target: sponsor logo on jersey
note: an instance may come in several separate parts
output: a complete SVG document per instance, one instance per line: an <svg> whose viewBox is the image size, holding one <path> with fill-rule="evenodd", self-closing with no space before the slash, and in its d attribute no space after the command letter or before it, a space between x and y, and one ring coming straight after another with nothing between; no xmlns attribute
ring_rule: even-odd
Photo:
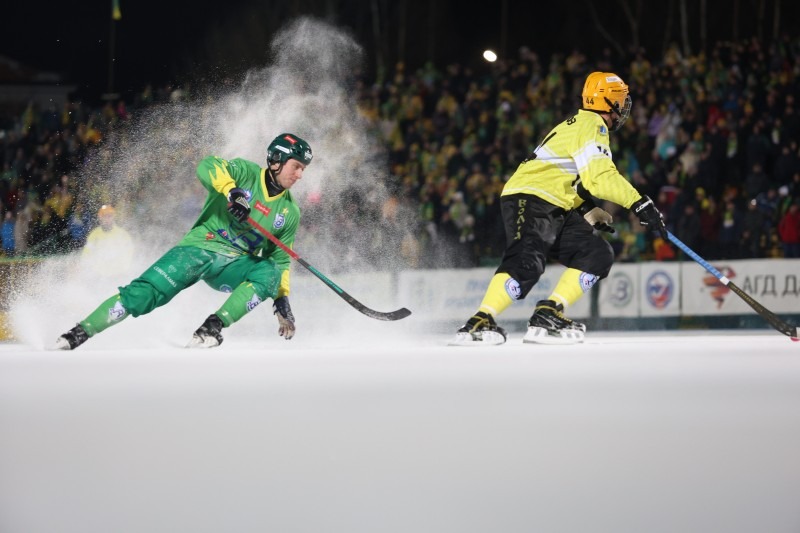
<svg viewBox="0 0 800 533"><path fill-rule="evenodd" d="M513 278L509 278L505 283L505 289L509 296L514 300L519 300L522 294L521 288L519 282Z"/></svg>
<svg viewBox="0 0 800 533"><path fill-rule="evenodd" d="M600 135L607 135L608 133L607 127L604 125L600 125L599 127L599 131Z"/></svg>
<svg viewBox="0 0 800 533"><path fill-rule="evenodd" d="M109 309L108 314L111 321L118 321L122 319L127 313L127 312L123 305L118 300L113 307Z"/></svg>
<svg viewBox="0 0 800 533"><path fill-rule="evenodd" d="M157 266L154 266L153 269L162 276L163 276L170 285L174 287L178 287L176 283L164 270Z"/></svg>
<svg viewBox="0 0 800 533"><path fill-rule="evenodd" d="M244 189L243 191L248 202L252 199L252 191Z"/></svg>
<svg viewBox="0 0 800 533"><path fill-rule="evenodd" d="M289 209L284 207L279 214L277 214L273 222L273 228L279 229L285 225L286 219Z"/></svg>
<svg viewBox="0 0 800 533"><path fill-rule="evenodd" d="M675 289L673 281L670 275L663 271L655 271L648 279L646 283L645 290L647 299L650 304L657 309L665 309L671 301L674 295Z"/></svg>
<svg viewBox="0 0 800 533"><path fill-rule="evenodd" d="M215 234L212 232L210 231L206 233L205 240L207 241L211 240L215 238Z"/></svg>
<svg viewBox="0 0 800 533"><path fill-rule="evenodd" d="M259 203L257 203L255 207L256 207L256 211L257 210L266 216L270 215L271 209L271 208L265 206Z"/></svg>
<svg viewBox="0 0 800 533"><path fill-rule="evenodd" d="M219 290L224 293L232 293L233 291L232 287L226 284L224 284L219 287Z"/></svg>
<svg viewBox="0 0 800 533"><path fill-rule="evenodd" d="M260 304L262 300L261 300L257 294L254 294L251 300L247 302L246 307L248 312L253 310L254 308Z"/></svg>
<svg viewBox="0 0 800 533"><path fill-rule="evenodd" d="M593 274L582 272L579 277L579 282L584 293L591 289L597 281L598 281L599 277Z"/></svg>

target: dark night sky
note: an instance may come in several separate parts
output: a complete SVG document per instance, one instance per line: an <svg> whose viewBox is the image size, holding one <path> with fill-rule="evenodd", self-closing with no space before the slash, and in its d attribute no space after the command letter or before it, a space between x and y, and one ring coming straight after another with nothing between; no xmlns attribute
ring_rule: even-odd
<svg viewBox="0 0 800 533"><path fill-rule="evenodd" d="M122 20L116 23L115 86L116 91L137 91L147 82L162 84L171 79L191 78L206 65L216 62L223 69L240 70L250 64L265 64L270 36L282 19L304 13L330 19L349 30L369 52L374 49L369 0L311 0L297 4L243 0L212 2L181 0L121 0ZM77 84L85 97L105 91L108 77L111 0L41 3L28 0L17 4L14 19L7 19L0 37L0 54L35 68L59 72L67 83ZM433 51L437 63L478 61L480 51L486 47L501 48L501 1L481 3L465 0L429 0L425 2L408 1L406 59L411 66L417 66ZM575 45L591 55L609 44L594 27L583 0L566 3L508 0L507 50L510 55L523 44L546 55L555 50L569 52ZM666 2L652 3L644 0L643 33L648 49L660 51L664 31ZM728 37L732 29L731 6L735 0L708 0L709 38ZM612 9L618 2L594 4L603 9L608 31L622 44L630 40L623 14ZM740 0L740 37L753 33L757 0ZM797 19L798 2L785 0L781 2L783 30ZM766 0L764 34L771 37L773 0ZM389 47L395 50L398 40L394 21L386 32ZM375 0L384 9L396 9L397 1ZM335 13L324 13L325 6L338 5ZM435 4L438 14L432 21L428 13ZM690 9L697 10L698 1L689 0ZM678 37L678 22L674 21L674 35ZM263 27L263 33L252 30Z"/></svg>

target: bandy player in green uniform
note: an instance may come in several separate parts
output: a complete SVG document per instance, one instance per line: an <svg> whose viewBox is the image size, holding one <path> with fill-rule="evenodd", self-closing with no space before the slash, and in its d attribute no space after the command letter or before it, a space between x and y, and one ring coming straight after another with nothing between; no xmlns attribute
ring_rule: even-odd
<svg viewBox="0 0 800 533"><path fill-rule="evenodd" d="M240 319L267 298L273 299L273 310L279 322L279 334L289 341L295 333L294 317L288 300L290 256L246 223L249 215L289 247L293 245L301 213L290 192L312 160L312 149L304 140L292 134L281 134L270 143L267 150L267 169L241 158L226 160L213 156L202 159L197 169L197 177L209 192L199 218L178 245L168 251L140 276L104 302L86 318L56 340L56 349L72 350L93 336L131 316L137 317L167 303L178 293L201 280L217 290L231 294L223 305L196 330L188 347L216 347L223 341L222 330ZM265 205L267 214L259 210L251 211L250 204L257 201Z"/></svg>

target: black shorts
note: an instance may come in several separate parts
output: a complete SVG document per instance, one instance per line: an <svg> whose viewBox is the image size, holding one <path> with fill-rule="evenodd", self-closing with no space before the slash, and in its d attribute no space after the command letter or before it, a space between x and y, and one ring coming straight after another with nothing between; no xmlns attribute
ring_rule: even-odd
<svg viewBox="0 0 800 533"><path fill-rule="evenodd" d="M573 210L567 211L533 195L519 194L501 197L501 207L506 237L506 247L503 259L496 273L507 273L519 282L521 289L520 299L524 298L538 281L545 269L547 260L552 259L568 267L595 275L602 279L608 275L614 258L611 246L600 235L595 235L592 227L580 214Z"/></svg>

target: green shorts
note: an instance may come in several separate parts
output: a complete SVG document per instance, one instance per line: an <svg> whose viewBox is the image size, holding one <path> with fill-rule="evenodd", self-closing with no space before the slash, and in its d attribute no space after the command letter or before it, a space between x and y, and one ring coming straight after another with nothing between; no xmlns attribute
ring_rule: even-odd
<svg viewBox="0 0 800 533"><path fill-rule="evenodd" d="M123 306L134 317L148 313L154 309L167 303L181 291L202 280L214 289L228 293L233 292L241 283L250 283L260 299L276 297L281 275L273 260L249 255L230 257L192 246L178 246L169 250L141 275L126 286L119 288Z"/></svg>

